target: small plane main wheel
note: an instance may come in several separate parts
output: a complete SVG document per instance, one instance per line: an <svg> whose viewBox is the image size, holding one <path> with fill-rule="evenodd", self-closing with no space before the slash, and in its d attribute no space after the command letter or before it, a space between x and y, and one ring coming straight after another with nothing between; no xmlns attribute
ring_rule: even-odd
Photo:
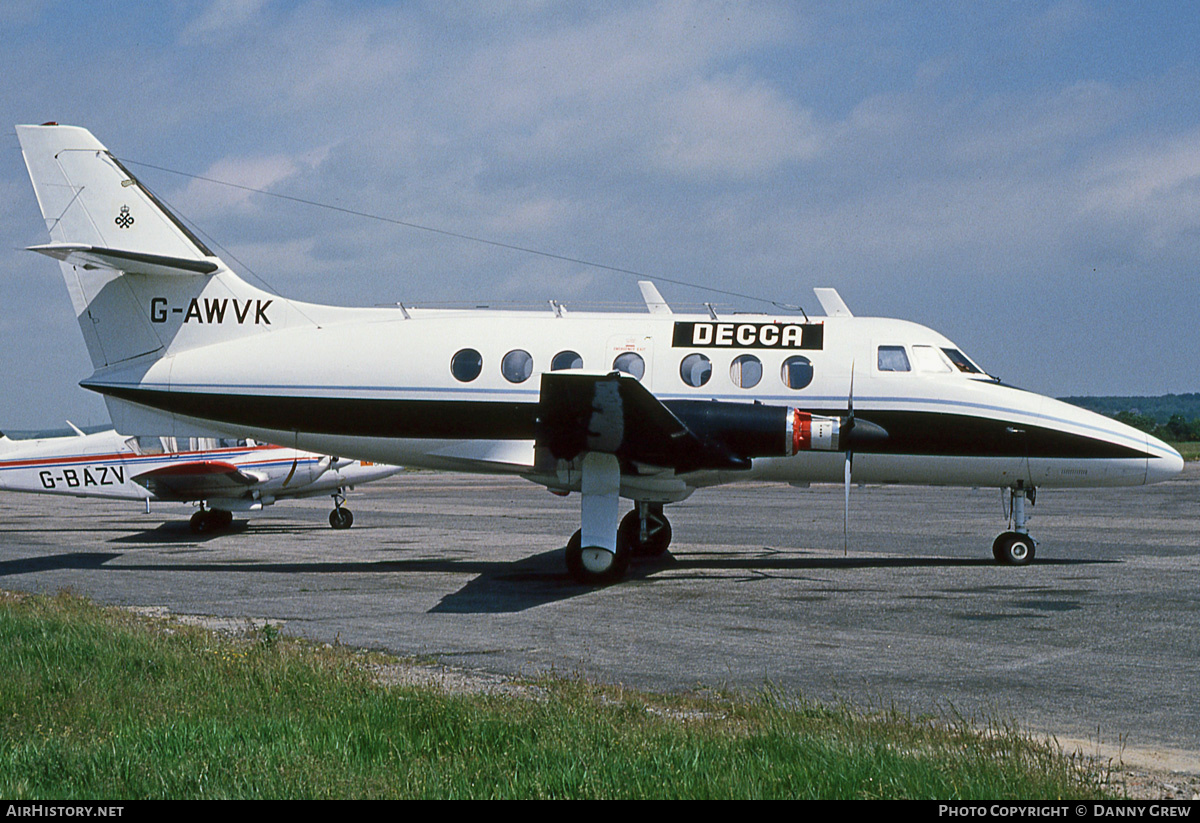
<svg viewBox="0 0 1200 823"><path fill-rule="evenodd" d="M619 534L624 536L634 556L658 556L664 553L669 546L672 538L672 529L669 521L661 511L661 507L651 509L647 516L647 540L643 543L641 539L641 522L636 508L629 512L620 523Z"/></svg>
<svg viewBox="0 0 1200 823"><path fill-rule="evenodd" d="M233 515L231 511L221 510L211 510L214 527L218 529L224 529L229 527L233 521Z"/></svg>
<svg viewBox="0 0 1200 823"><path fill-rule="evenodd" d="M604 585L617 582L623 578L627 571L631 552L628 542L618 531L615 554L601 548L581 546L581 530L577 530L568 542L565 553L565 558L568 571L577 582L587 585Z"/></svg>
<svg viewBox="0 0 1200 823"><path fill-rule="evenodd" d="M200 534L206 533L212 530L212 524L207 510L201 510L194 513L189 520L189 526L193 533Z"/></svg>
<svg viewBox="0 0 1200 823"><path fill-rule="evenodd" d="M353 520L352 512L348 509L343 507L337 507L329 514L329 522L331 527L336 530L348 529L352 526Z"/></svg>
<svg viewBox="0 0 1200 823"><path fill-rule="evenodd" d="M998 563L1005 565L1023 566L1032 562L1035 555L1035 545L1033 540L1029 535L1016 532L1005 532L998 536L993 544L993 554Z"/></svg>

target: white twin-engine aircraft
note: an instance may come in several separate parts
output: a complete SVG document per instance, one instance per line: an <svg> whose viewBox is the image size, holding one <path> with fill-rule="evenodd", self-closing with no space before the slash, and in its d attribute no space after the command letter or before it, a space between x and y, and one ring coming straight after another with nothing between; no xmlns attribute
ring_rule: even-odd
<svg viewBox="0 0 1200 823"><path fill-rule="evenodd" d="M344 506L346 489L400 472L397 466L379 465L256 443L251 440L146 436L126 437L111 429L87 435L76 428L76 436L13 440L0 433L0 490L67 496L146 501L147 511L151 501L198 504L189 524L195 533L211 532L230 526L233 512L256 512L280 499L331 495L335 506L328 519L334 529L347 529L354 523L351 511Z"/></svg>
<svg viewBox="0 0 1200 823"><path fill-rule="evenodd" d="M1025 564L1035 555L1024 506L1038 488L1137 485L1168 479L1183 469L1179 453L1140 431L1061 402L998 383L941 334L907 321L852 316L835 291L817 290L828 316L816 319L759 315L674 315L651 284L642 285L648 313L568 313L555 303L545 312L333 307L301 303L256 289L241 280L85 129L47 124L16 129L52 243L31 248L59 260L96 371L81 384L104 395L118 430L173 436L247 436L321 452L427 468L520 475L555 492L581 492L581 526L566 546L567 567L582 582L606 582L622 578L632 553L662 553L672 534L662 506L686 499L695 489L747 479L788 482L857 482L1001 487L1011 494L1010 528L993 542L994 556L1002 563ZM633 500L633 510L621 519L620 497Z"/></svg>

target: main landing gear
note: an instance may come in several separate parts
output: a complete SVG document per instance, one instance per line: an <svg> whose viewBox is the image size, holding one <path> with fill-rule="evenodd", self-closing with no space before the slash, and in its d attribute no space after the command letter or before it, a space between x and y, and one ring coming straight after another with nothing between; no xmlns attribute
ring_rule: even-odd
<svg viewBox="0 0 1200 823"><path fill-rule="evenodd" d="M565 558L568 571L577 582L587 585L603 585L618 582L625 577L632 557L656 557L666 552L671 542L672 532L669 520L664 516L662 504L638 503L621 521L616 533L615 552L596 546L582 546L582 529L575 532L567 544Z"/></svg>
<svg viewBox="0 0 1200 823"><path fill-rule="evenodd" d="M653 504L639 501L635 504L635 508L622 519L617 533L624 536L634 556L658 556L666 552L672 538L672 530L669 520L665 517L662 504Z"/></svg>
<svg viewBox="0 0 1200 823"><path fill-rule="evenodd" d="M224 510L202 508L192 515L189 522L190 529L197 534L206 534L226 529L231 525L233 518L232 512Z"/></svg>
<svg viewBox="0 0 1200 823"><path fill-rule="evenodd" d="M1000 534L993 543L993 554L997 562L1003 565L1027 565L1032 562L1035 556L1036 542L1028 533L1025 505L1027 499L1030 506L1035 505L1036 489L1031 487L1026 489L1022 483L1015 488L1009 490L1010 500L1010 516L1011 530Z"/></svg>
<svg viewBox="0 0 1200 823"><path fill-rule="evenodd" d="M329 516L329 522L331 527L336 530L349 529L353 523L353 514L349 509L344 507L345 500L345 496L342 489L332 495L334 503L334 509Z"/></svg>

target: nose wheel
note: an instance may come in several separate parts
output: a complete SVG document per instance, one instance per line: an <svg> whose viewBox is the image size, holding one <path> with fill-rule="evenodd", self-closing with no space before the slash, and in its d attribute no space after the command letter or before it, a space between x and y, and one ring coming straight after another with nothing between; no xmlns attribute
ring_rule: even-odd
<svg viewBox="0 0 1200 823"><path fill-rule="evenodd" d="M335 507L329 516L329 522L331 527L336 530L340 530L349 529L353 523L353 514L349 509L344 507L345 497L340 491L332 495Z"/></svg>
<svg viewBox="0 0 1200 823"><path fill-rule="evenodd" d="M1024 534L1013 531L1003 533L997 537L993 544L993 554L997 562L1003 565L1027 565L1033 561L1035 554L1035 542L1028 534Z"/></svg>

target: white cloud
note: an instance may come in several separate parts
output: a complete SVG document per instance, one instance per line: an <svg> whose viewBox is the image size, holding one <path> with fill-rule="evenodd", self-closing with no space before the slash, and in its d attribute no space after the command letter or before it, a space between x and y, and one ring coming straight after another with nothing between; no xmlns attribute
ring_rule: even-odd
<svg viewBox="0 0 1200 823"><path fill-rule="evenodd" d="M212 0L181 30L180 39L187 40L193 38L209 39L215 35L224 35L230 31L247 25L257 18L270 0Z"/></svg>
<svg viewBox="0 0 1200 823"><path fill-rule="evenodd" d="M662 167L685 176L738 177L771 173L789 162L812 159L820 152L822 144L813 116L764 82L746 77L724 77L698 83L663 101L662 114L655 120L657 137L653 153L654 162Z"/></svg>

